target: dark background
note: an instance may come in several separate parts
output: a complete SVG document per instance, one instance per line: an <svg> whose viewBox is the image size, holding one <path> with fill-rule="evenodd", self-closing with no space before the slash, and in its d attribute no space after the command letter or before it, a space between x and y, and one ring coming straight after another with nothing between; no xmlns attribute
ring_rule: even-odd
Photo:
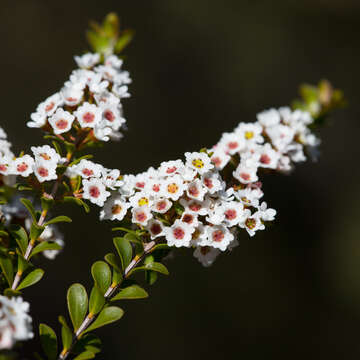
<svg viewBox="0 0 360 360"><path fill-rule="evenodd" d="M1 61L1 125L5 128L17 151L41 142L40 132L24 127L38 103L59 89L75 66L72 57L86 50L84 31L90 18L100 20L107 12L116 11L121 17L123 24L136 30L135 40L125 53L128 57L125 66L131 73L134 81L131 87L132 98L123 102L129 130L122 142L108 144L95 158L108 167L119 167L123 173L141 171L164 160L180 158L183 153L214 144L223 132L232 129L241 121L253 121L257 112L270 107L288 104L296 95L298 85L303 81L315 83L325 77L346 92L350 107L333 115L331 125L322 130L322 154L319 162L300 165L291 176L274 175L265 179L265 200L278 210L277 221L273 227L251 239L243 232L239 246L230 256L221 256L212 268L205 269L193 259L190 251L178 251L169 263L170 277L160 279L150 290L150 299L123 304L126 314L120 322L99 331L104 343L104 351L96 358L103 359L262 359L358 359L360 352L360 227L359 153L358 142L359 119L360 5L359 0L253 1L160 0L156 1L70 1L2 0L0 4ZM24 294L30 302L35 323L43 321L58 328L56 316L66 312L65 295L67 287L75 281L90 285L90 265L112 249L110 227L97 221L98 209L86 216L81 210L71 207L64 211L71 212L75 223L63 227L66 237L66 249L55 262L43 261L39 265L48 270L43 281Z"/></svg>

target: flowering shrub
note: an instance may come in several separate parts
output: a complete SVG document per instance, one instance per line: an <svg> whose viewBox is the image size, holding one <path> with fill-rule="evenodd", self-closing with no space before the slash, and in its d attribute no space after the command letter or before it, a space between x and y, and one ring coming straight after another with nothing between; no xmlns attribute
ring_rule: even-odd
<svg viewBox="0 0 360 360"><path fill-rule="evenodd" d="M89 212L91 203L99 208L99 219L110 223L120 235L113 238L114 251L107 254L90 268L95 283L89 293L81 284L75 283L68 290L67 296L70 325L65 317L60 317L62 348L58 344L58 337L49 326L41 323L39 331L42 347L40 359L91 359L100 351L100 341L91 331L120 319L124 311L114 303L125 299L147 298L147 293L131 276L138 272L145 272L147 283L151 285L157 280L158 274L169 274L161 260L174 248L185 247L194 249L194 256L205 266L210 266L219 254L231 251L238 244L236 239L241 231L253 236L275 219L276 212L262 200L264 196L260 179L264 172L290 172L296 163L315 157L320 140L315 133L330 111L344 104L341 92L333 89L325 80L318 87L302 86L302 98L289 107L267 110L257 115L257 121L252 123L240 123L233 132L223 134L215 146L187 154L181 159L166 161L142 173L121 175L119 169L109 169L91 160L91 148L108 141L121 139L125 122L122 104L129 95L130 74L123 68L123 60L117 56L131 39L131 31L119 31L118 20L114 14L109 14L101 25L95 23L87 35L94 52L75 57L78 68L72 72L62 89L39 104L26 126L41 129L48 144L30 147L31 152L14 155L4 130L0 129L1 218L0 229L1 242L0 247L1 287L0 306L0 349L10 349L18 341L32 339L31 318L28 313L29 304L20 297L23 290L39 281L45 272L32 261L41 254L53 260L64 245L63 237L55 223L72 221L68 216L51 217L51 210L65 202L74 203Z"/></svg>

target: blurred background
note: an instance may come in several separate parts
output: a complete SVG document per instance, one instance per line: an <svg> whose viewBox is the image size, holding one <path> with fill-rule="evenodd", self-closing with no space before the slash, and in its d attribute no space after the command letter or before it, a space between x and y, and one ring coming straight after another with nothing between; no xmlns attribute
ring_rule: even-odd
<svg viewBox="0 0 360 360"><path fill-rule="evenodd" d="M360 355L360 228L359 147L360 5L359 0L308 0L298 1L222 0L78 1L2 0L0 6L1 58L1 122L18 152L42 141L39 131L24 127L38 103L59 89L75 66L73 56L87 50L84 34L89 19L101 20L110 10L119 13L124 27L136 29L135 40L126 51L127 58L125 66L132 74L131 98L124 101L128 130L124 139L99 151L95 159L107 166L120 168L123 173L135 173L166 160L180 158L183 153L216 143L222 132L233 129L240 121L253 121L257 112L270 107L286 105L297 95L298 84L305 82L316 83L326 77L337 87L343 89L350 105L346 110L337 112L328 126L321 131L322 142L320 162L301 164L291 176L276 175L264 179L265 200L279 212L275 225L251 239L244 233L239 246L230 256L223 256L209 269L202 268L192 256L191 251L178 251L168 265L171 275L160 279L150 290L150 299L123 304L126 313L121 321L98 332L105 345L99 359L235 359L358 359ZM40 265L48 270L43 281L24 294L31 304L36 327L40 320L57 328L57 314L66 314L65 289L75 281L90 285L90 265L112 249L109 225L97 222L98 208L86 216L80 209L68 207L75 224L62 227L66 237L65 251L53 262L44 260Z"/></svg>

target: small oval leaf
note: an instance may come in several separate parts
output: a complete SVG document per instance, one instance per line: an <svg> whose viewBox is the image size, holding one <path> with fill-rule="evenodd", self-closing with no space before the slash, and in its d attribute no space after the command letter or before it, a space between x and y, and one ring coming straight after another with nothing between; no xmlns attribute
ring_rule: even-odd
<svg viewBox="0 0 360 360"><path fill-rule="evenodd" d="M73 334L64 317L63 316L59 316L58 320L62 325L61 333L62 335L62 341L63 347L65 351L69 350L71 346L73 337Z"/></svg>
<svg viewBox="0 0 360 360"><path fill-rule="evenodd" d="M111 283L111 271L109 266L106 262L102 261L97 261L92 265L91 272L95 283L98 288L103 295L109 287Z"/></svg>
<svg viewBox="0 0 360 360"><path fill-rule="evenodd" d="M49 360L56 360L58 351L57 338L55 333L52 328L45 324L41 323L39 326L40 341L41 341L42 348L45 354Z"/></svg>
<svg viewBox="0 0 360 360"><path fill-rule="evenodd" d="M124 270L125 270L127 266L128 266L132 259L132 247L129 241L123 238L119 237L115 237L113 240L116 249L120 257L123 269Z"/></svg>
<svg viewBox="0 0 360 360"><path fill-rule="evenodd" d="M36 283L42 278L44 274L44 270L38 268L28 274L16 289L16 290L20 290L24 288L28 287L35 284Z"/></svg>
<svg viewBox="0 0 360 360"><path fill-rule="evenodd" d="M95 321L94 322L83 334L89 332L118 320L123 316L124 312L121 308L115 306L111 306L102 310Z"/></svg>
<svg viewBox="0 0 360 360"><path fill-rule="evenodd" d="M111 301L123 300L128 299L137 299L146 298L149 296L147 292L144 289L137 285L133 285L123 289L114 297L113 297Z"/></svg>
<svg viewBox="0 0 360 360"><path fill-rule="evenodd" d="M8 256L1 254L0 257L0 266L3 273L10 287L11 287L14 279L14 269L12 261Z"/></svg>
<svg viewBox="0 0 360 360"><path fill-rule="evenodd" d="M88 297L85 289L83 285L76 283L71 285L67 293L67 300L68 308L71 320L75 331L77 330L83 321L86 315L88 307Z"/></svg>
<svg viewBox="0 0 360 360"><path fill-rule="evenodd" d="M72 219L66 216L61 215L63 216L58 216L50 220L44 224L44 226L48 226L48 225L57 223L61 222L65 222L69 223L72 222Z"/></svg>
<svg viewBox="0 0 360 360"><path fill-rule="evenodd" d="M100 291L96 285L92 288L92 290L90 294L89 307L89 311L91 315L95 315L100 312L103 307L105 303L105 299L103 295Z"/></svg>
<svg viewBox="0 0 360 360"><path fill-rule="evenodd" d="M24 228L19 225L15 224L14 224L12 225L11 225L9 230L11 234L15 239L23 255L25 254L28 244L28 237L27 233Z"/></svg>
<svg viewBox="0 0 360 360"><path fill-rule="evenodd" d="M62 246L54 242L43 241L35 247L31 253L30 259L33 255L34 255L44 251L47 250L61 250L62 248Z"/></svg>

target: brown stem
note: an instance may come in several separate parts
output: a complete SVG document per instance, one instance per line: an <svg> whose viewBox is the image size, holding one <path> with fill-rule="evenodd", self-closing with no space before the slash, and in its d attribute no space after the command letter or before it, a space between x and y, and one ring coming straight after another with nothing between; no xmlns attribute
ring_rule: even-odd
<svg viewBox="0 0 360 360"><path fill-rule="evenodd" d="M69 355L72 349L81 335L96 319L98 315L93 316L90 312L84 320L78 329L74 334L72 343L69 349L63 349L57 360L65 360ZM156 244L155 240L145 244L144 253L140 256L135 256L127 267L123 273L123 279L126 279L134 268L143 260L146 255L150 253ZM116 292L120 289L121 282L115 286L110 286L107 290L104 295L106 302L110 301Z"/></svg>

